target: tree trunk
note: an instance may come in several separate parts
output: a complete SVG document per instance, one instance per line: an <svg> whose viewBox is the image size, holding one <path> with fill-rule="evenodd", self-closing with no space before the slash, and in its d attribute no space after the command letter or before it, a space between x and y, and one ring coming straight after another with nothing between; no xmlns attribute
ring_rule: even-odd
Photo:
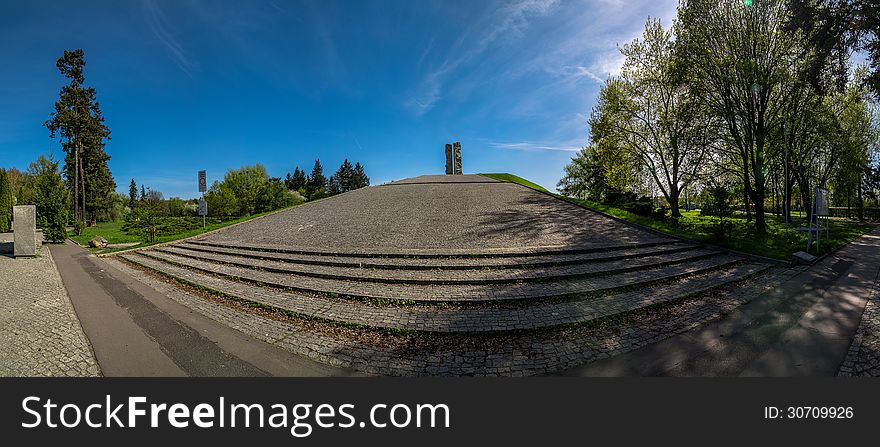
<svg viewBox="0 0 880 447"><path fill-rule="evenodd" d="M80 179L79 156L79 142L76 142L74 149L74 160L75 158L74 175L74 220L77 221L79 220L79 185Z"/></svg>
<svg viewBox="0 0 880 447"><path fill-rule="evenodd" d="M679 193L676 188L673 188L667 200L669 204L671 212L671 217L675 219L681 217L679 206Z"/></svg>
<svg viewBox="0 0 880 447"><path fill-rule="evenodd" d="M86 224L85 219L86 221L86 200L85 185L83 169L83 163L79 163L80 176L81 192L81 219L84 225Z"/></svg>
<svg viewBox="0 0 880 447"><path fill-rule="evenodd" d="M862 180L863 179L859 178L858 189L857 194L858 192L858 217L859 221L864 221L864 200L862 190Z"/></svg>

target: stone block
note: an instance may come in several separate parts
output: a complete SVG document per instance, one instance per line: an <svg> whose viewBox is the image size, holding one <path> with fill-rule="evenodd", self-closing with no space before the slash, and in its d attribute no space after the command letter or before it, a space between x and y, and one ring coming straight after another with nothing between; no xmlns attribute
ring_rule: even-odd
<svg viewBox="0 0 880 447"><path fill-rule="evenodd" d="M23 205L14 207L13 215L14 219L13 250L15 257L32 257L36 255L37 242L36 239L36 209L34 205Z"/></svg>
<svg viewBox="0 0 880 447"><path fill-rule="evenodd" d="M453 144L454 154L454 175L463 175L462 167L461 150L461 146L460 142L456 142Z"/></svg>
<svg viewBox="0 0 880 447"><path fill-rule="evenodd" d="M453 146L450 144L446 144L445 146L446 166L445 164L446 170L446 175L451 175L454 173L453 168Z"/></svg>
<svg viewBox="0 0 880 447"><path fill-rule="evenodd" d="M806 265L812 265L817 259L817 257L803 251L799 251L793 254L793 259L797 264Z"/></svg>

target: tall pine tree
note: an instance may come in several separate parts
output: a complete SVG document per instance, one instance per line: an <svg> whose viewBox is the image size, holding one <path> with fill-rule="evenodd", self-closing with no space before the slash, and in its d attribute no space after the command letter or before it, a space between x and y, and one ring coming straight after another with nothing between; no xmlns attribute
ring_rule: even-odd
<svg viewBox="0 0 880 447"><path fill-rule="evenodd" d="M358 189L364 187L369 186L370 182L369 177L365 173L363 166L357 161L353 169L351 184L351 190Z"/></svg>
<svg viewBox="0 0 880 447"><path fill-rule="evenodd" d="M138 190L137 185L134 179L132 178L130 183L129 190L129 208L134 209L137 203L138 199Z"/></svg>
<svg viewBox="0 0 880 447"><path fill-rule="evenodd" d="M354 172L354 168L346 158L343 163L331 178L330 181L330 195L333 195L350 191L352 188L352 183Z"/></svg>
<svg viewBox="0 0 880 447"><path fill-rule="evenodd" d="M110 157L104 151L105 144L110 137L110 129L105 125L94 87L84 87L84 52L80 49L65 52L58 60L56 66L63 75L71 81L61 88L59 100L55 104L55 110L45 124L53 138L59 135L65 155L63 173L72 194L75 219L81 222L88 221L94 223L99 210L107 208L110 203L110 197L116 186L107 164Z"/></svg>
<svg viewBox="0 0 880 447"><path fill-rule="evenodd" d="M321 198L325 196L328 182L326 178L323 174L323 169L318 158L316 160L312 172L307 181L307 192L309 201Z"/></svg>
<svg viewBox="0 0 880 447"><path fill-rule="evenodd" d="M12 217L12 210L13 202L12 187L6 170L0 168L0 233L8 232L10 229Z"/></svg>

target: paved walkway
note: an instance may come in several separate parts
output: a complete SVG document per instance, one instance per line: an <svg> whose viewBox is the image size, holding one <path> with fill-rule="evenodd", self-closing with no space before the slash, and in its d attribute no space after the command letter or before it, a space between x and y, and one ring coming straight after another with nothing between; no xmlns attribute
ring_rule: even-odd
<svg viewBox="0 0 880 447"><path fill-rule="evenodd" d="M876 283L880 266L880 229L875 229L839 251L723 319L692 332L682 334L633 352L570 369L565 374L586 376L834 376L842 366L851 370L855 365L846 363L848 353L861 322L863 330L875 323L876 313L866 312L866 322L861 318ZM862 362L877 362L877 357L863 356Z"/></svg>
<svg viewBox="0 0 880 447"><path fill-rule="evenodd" d="M103 373L108 376L322 376L348 374L348 372L290 354L197 313L114 268L106 262L91 255L80 247L69 242L64 245L52 247L58 268L86 334L90 340Z"/></svg>
<svg viewBox="0 0 880 447"><path fill-rule="evenodd" d="M92 350L74 311L49 250L44 246L35 258L14 258L0 254L0 320L0 376L99 376L100 371Z"/></svg>

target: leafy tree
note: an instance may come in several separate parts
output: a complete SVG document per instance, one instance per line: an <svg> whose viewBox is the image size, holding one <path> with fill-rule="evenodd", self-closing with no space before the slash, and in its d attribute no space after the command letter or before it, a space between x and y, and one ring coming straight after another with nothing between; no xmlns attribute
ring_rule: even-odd
<svg viewBox="0 0 880 447"><path fill-rule="evenodd" d="M354 166L351 183L351 190L362 188L370 185L370 181L368 176L366 174L363 166L358 162Z"/></svg>
<svg viewBox="0 0 880 447"><path fill-rule="evenodd" d="M13 199L12 188L7 171L4 169L0 168L0 233L2 233L10 231L12 216Z"/></svg>
<svg viewBox="0 0 880 447"><path fill-rule="evenodd" d="M637 157L662 193L669 205L673 217L679 217L679 198L683 190L694 181L703 165L715 134L712 117L703 107L698 93L688 87L690 81L685 61L676 54L673 32L663 28L659 20L649 18L641 39L637 39L621 48L625 59L620 78L607 81L601 90L597 108L602 119L590 123L593 128L605 126L605 132L610 134Z"/></svg>
<svg viewBox="0 0 880 447"><path fill-rule="evenodd" d="M325 196L327 192L328 181L323 174L323 169L319 160L316 159L313 169L307 180L307 185L306 190L308 199L313 200L321 198Z"/></svg>
<svg viewBox="0 0 880 447"><path fill-rule="evenodd" d="M167 200L168 212L169 216L174 217L184 217L189 214L186 202L182 199L178 197L173 197Z"/></svg>
<svg viewBox="0 0 880 447"><path fill-rule="evenodd" d="M713 216L719 218L719 224L717 230L716 238L720 241L725 240L725 218L732 216L733 210L733 196L730 183L714 178L710 180L710 184L704 191L704 202L700 214ZM730 232L728 229L728 240L730 236Z"/></svg>
<svg viewBox="0 0 880 447"><path fill-rule="evenodd" d="M130 183L129 190L129 202L128 204L131 209L133 209L136 207L138 200L138 192L137 185L134 179L132 178Z"/></svg>
<svg viewBox="0 0 880 447"><path fill-rule="evenodd" d="M126 210L128 209L129 197L124 194L113 192L108 199L109 206L106 207L98 211L97 216L97 220L103 222L114 222L123 218L126 214Z"/></svg>
<svg viewBox="0 0 880 447"><path fill-rule="evenodd" d="M147 189L144 199L134 211L128 215L126 222L123 226L123 230L131 234L141 235L146 243L155 243L167 212L163 207L163 197L161 192Z"/></svg>
<svg viewBox="0 0 880 447"><path fill-rule="evenodd" d="M66 226L68 221L69 199L69 193L59 170L59 162L41 155L38 160L30 165L29 172L35 179L35 198L37 225L43 229L45 239L54 242L62 242L67 238Z"/></svg>
<svg viewBox="0 0 880 447"><path fill-rule="evenodd" d="M238 209L235 214L241 216L253 214L256 212L257 204L257 199L265 184L268 178L267 170L260 163L253 166L245 166L241 168L230 170L225 174L223 182L231 191L236 198Z"/></svg>
<svg viewBox="0 0 880 447"><path fill-rule="evenodd" d="M256 212L267 212L291 206L297 203L293 194L287 187L284 181L279 178L270 178L263 186L262 190L259 195L257 200L256 207Z"/></svg>
<svg viewBox="0 0 880 447"><path fill-rule="evenodd" d="M35 178L26 171L22 172L15 168L6 169L6 174L9 181L13 197L12 206L18 205L35 204Z"/></svg>
<svg viewBox="0 0 880 447"><path fill-rule="evenodd" d="M870 62L872 70L863 80L873 91L876 95L880 96L880 3L874 0L788 0L788 5L791 12L788 22L790 32L800 31L808 36L808 44L805 55L808 62L805 75L819 91L829 87L841 90L848 80L848 61L853 50L862 50Z"/></svg>
<svg viewBox="0 0 880 447"><path fill-rule="evenodd" d="M104 151L105 143L110 137L110 130L105 124L94 88L84 86L85 79L83 70L85 63L84 54L81 49L65 51L62 57L58 59L56 66L62 74L70 80L69 84L62 87L59 99L55 104L55 110L45 124L53 138L59 136L62 140L61 144L65 154L64 174L73 197L74 216L76 220L96 222L98 210L109 206L108 198L116 186L107 164L110 157Z"/></svg>
<svg viewBox="0 0 880 447"><path fill-rule="evenodd" d="M597 159L596 146L592 145L582 149L572 158L570 163L564 167L565 176L558 182L557 187L562 194L569 197L598 201L602 200L608 187L602 165Z"/></svg>
<svg viewBox="0 0 880 447"><path fill-rule="evenodd" d="M724 122L726 146L732 148L728 155L740 168L745 198L754 205L756 231L766 232L765 207L769 169L779 157L782 145L775 142L786 116L780 112L790 107L793 91L800 87L790 81L792 71L796 71L803 48L800 34L784 32L782 25L789 16L782 0L764 0L746 5L740 0L688 0L679 10L678 44L687 59L687 67L694 73L692 85L714 115Z"/></svg>
<svg viewBox="0 0 880 447"><path fill-rule="evenodd" d="M205 199L207 203L209 215L216 217L227 217L234 216L238 213L239 207L235 193L224 183L219 181L215 181L205 195Z"/></svg>

